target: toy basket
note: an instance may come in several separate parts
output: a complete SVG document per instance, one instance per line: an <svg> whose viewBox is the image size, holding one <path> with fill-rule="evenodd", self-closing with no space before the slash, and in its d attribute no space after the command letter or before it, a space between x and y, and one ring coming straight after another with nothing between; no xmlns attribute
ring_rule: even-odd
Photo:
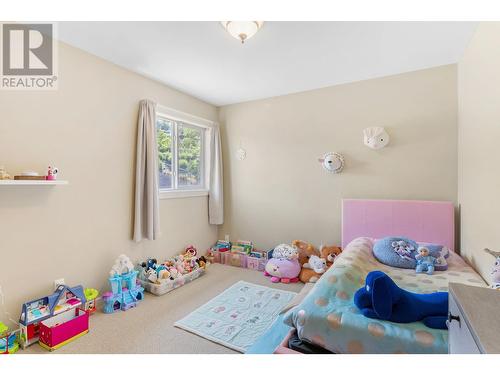
<svg viewBox="0 0 500 375"><path fill-rule="evenodd" d="M174 280L162 280L161 284L152 283L147 281L141 280L140 281L145 290L153 294L158 296L163 295L196 279L201 276L205 273L205 269L199 268L187 274L185 274Z"/></svg>

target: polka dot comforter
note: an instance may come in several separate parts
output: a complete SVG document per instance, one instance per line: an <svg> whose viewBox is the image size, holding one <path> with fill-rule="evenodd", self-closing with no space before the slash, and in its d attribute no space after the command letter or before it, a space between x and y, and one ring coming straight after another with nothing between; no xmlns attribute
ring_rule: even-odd
<svg viewBox="0 0 500 375"><path fill-rule="evenodd" d="M456 254L450 253L447 271L436 272L432 275L416 274L414 270L395 268L379 263L372 255L373 240L369 238L357 238L350 243L336 260L333 266L323 275L310 292L299 304L285 314L284 323L296 328L300 339L323 347L335 353L413 353L440 354L448 352L448 331L431 329L420 322L405 324L395 323L367 318L363 316L353 303L353 294L364 285L365 277L370 271L381 270L390 276L401 288L418 293L429 293L437 291L447 291L449 281L478 286L486 286L482 278Z"/></svg>

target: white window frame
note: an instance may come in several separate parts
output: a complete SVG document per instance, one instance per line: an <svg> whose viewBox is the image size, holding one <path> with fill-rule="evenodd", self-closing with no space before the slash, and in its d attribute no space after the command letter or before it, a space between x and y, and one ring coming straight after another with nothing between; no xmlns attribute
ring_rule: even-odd
<svg viewBox="0 0 500 375"><path fill-rule="evenodd" d="M163 106L157 105L157 118L164 118L173 122L172 133L172 169L173 171L172 188L167 189L159 187L159 193L160 199L181 198L203 196L207 196L209 191L208 186L209 177L208 172L209 149L207 131L214 125L211 121ZM178 123L183 126L201 130L200 165L200 185L194 186L188 186L178 187L178 181Z"/></svg>

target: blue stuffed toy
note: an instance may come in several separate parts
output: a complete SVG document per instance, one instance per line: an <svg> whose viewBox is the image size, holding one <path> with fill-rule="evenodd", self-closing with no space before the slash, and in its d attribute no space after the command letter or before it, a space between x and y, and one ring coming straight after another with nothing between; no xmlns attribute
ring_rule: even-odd
<svg viewBox="0 0 500 375"><path fill-rule="evenodd" d="M366 280L365 287L359 289L354 296L354 302L363 315L369 318L385 320L400 323L407 323L421 321L429 328L442 329L447 329L446 323L448 311L448 292L439 292L428 294L419 294L410 292L399 288L389 276L380 271L372 271L367 275Z"/></svg>

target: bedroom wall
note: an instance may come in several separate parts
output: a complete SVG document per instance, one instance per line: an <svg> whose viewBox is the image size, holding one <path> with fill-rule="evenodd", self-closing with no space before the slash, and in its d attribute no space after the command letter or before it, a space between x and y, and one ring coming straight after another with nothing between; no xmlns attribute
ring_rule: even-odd
<svg viewBox="0 0 500 375"><path fill-rule="evenodd" d="M223 135L225 186L225 224L219 229L219 238L229 233L231 238L253 240L259 247L269 247L298 238L320 245L322 243L339 244L341 235L341 198L350 198L457 200L457 122L456 65L446 66L278 97L222 107L220 113ZM370 126L385 126L391 137L391 144L384 149L375 151L363 146L362 129ZM344 154L347 166L342 174L334 175L323 170L317 160L324 152L335 151ZM236 159L235 154L240 145L247 150L247 158L241 162Z"/></svg>
<svg viewBox="0 0 500 375"><path fill-rule="evenodd" d="M495 259L482 250L486 247L500 252L500 232L498 228L498 215L500 211L500 177L498 173L500 162L500 152L499 148L500 130L500 22L484 22L479 25L458 66L459 128L459 198L461 217L461 253L481 274L485 280L490 281L490 271Z"/></svg>
<svg viewBox="0 0 500 375"><path fill-rule="evenodd" d="M29 169L45 173L48 165L57 165L61 171L60 178L69 180L69 186L43 187L0 187L0 285L5 293L7 310L17 319L22 302L45 295L52 291L54 279L63 277L69 285L82 284L89 287L106 288L108 272L116 256L124 252L134 260L150 256L163 258L178 252L191 243L201 249L208 248L217 237L217 228L208 224L207 197L160 200L162 238L156 241L144 241L138 244L131 240L133 204L136 129L139 99L150 98L163 105L212 120L217 120L217 108L65 44L59 44L59 90L51 92L29 91L0 91L0 162L12 175ZM0 305L0 321L4 319Z"/></svg>

